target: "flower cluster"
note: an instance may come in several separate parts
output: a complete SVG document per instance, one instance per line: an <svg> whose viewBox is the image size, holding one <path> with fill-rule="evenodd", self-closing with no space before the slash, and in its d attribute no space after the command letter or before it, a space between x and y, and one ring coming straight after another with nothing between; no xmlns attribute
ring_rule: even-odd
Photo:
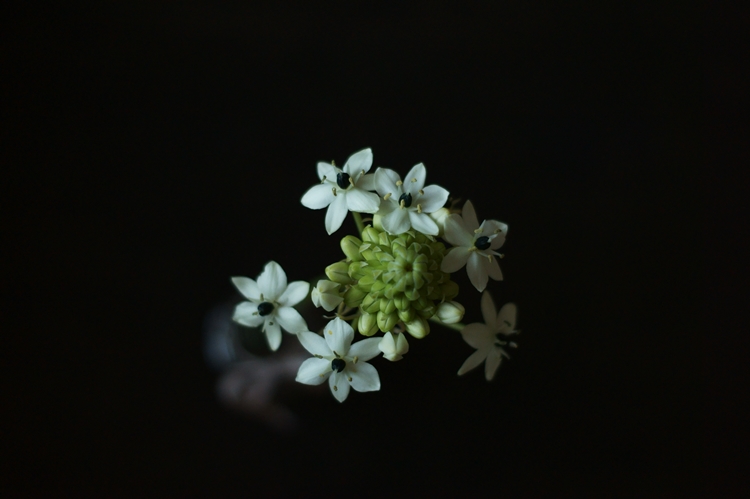
<svg viewBox="0 0 750 499"><path fill-rule="evenodd" d="M335 314L320 334L309 331L306 322L294 307L308 296L309 284L300 280L287 284L286 274L276 262L269 262L256 281L245 277L234 277L232 282L247 299L236 307L234 320L249 327L262 327L271 350L277 350L281 341L281 329L296 335L302 346L314 356L300 366L296 381L315 386L328 380L333 397L343 403L351 389L362 392L380 390L379 373L368 361L382 354L389 361L400 361L409 350L406 334L421 340L430 333L430 322L459 331L465 342L476 349L458 370L459 376L485 362L486 380L492 380L507 346L516 347L515 343L502 338L515 334L516 305L507 303L497 314L491 296L485 291L489 279L502 280L498 249L505 243L508 226L496 220L479 221L471 201L467 201L461 209L446 206L450 193L439 185L426 185L426 167L421 163L414 165L403 179L396 171L381 167L369 174L373 161L372 150L365 149L352 155L340 170L334 163L318 162L317 172L320 183L310 188L301 198L302 205L312 209L326 209L325 228L329 235L340 229L347 214L351 211L358 228L358 235L344 235L339 244L344 255L325 268L326 279L319 280L310 295L313 304ZM482 294L481 309L485 323L461 324L466 308L456 300L460 288L450 275L465 267L471 284ZM356 332L366 338L353 343ZM371 216L363 221L362 212Z"/></svg>

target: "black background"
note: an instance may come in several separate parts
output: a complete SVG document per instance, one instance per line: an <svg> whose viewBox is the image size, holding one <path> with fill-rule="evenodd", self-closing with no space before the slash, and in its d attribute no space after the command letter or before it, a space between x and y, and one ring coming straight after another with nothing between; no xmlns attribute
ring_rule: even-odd
<svg viewBox="0 0 750 499"><path fill-rule="evenodd" d="M225 495L468 493L696 495L704 487L700 301L703 276L698 268L696 226L702 215L697 167L701 149L695 135L700 82L694 77L698 22L689 8L627 3L498 2L487 5L339 3L325 10L305 2L280 2L265 8L248 2L125 2L121 7L17 11L3 34L4 222L3 329L13 348L4 348L4 490L23 495L33 493ZM298 199L316 180L314 166L319 159L342 164L351 153L372 146L376 164L404 172L421 160L428 168L428 180L473 201L481 218L497 218L510 225L501 281L489 283L497 304L515 300L519 307L520 346L490 384L476 371L458 379L454 373L472 350L452 331L435 330L398 365L376 360L384 384L380 393L352 394L341 406L330 397L289 399L288 403L305 421L301 432L288 437L224 409L214 399L215 374L204 363L201 350L202 319L210 308L236 296L229 275L257 276L267 260L278 260L291 279L311 280L340 255L337 239L355 228L349 219L335 238L326 236L321 213L302 208ZM469 321L478 320L479 293L464 285L462 295Z"/></svg>

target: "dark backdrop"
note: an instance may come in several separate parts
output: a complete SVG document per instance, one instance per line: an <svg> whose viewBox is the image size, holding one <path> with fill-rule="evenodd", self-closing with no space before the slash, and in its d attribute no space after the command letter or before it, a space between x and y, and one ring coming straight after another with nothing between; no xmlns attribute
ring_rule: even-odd
<svg viewBox="0 0 750 499"><path fill-rule="evenodd" d="M15 348L5 349L4 489L17 493L73 491L89 494L318 494L322 495L483 492L495 495L620 492L652 495L697 493L702 485L699 297L702 278L696 264L696 225L702 214L695 196L698 146L695 136L697 86L692 55L697 29L690 10L656 4L560 5L556 2L495 2L492 7L425 3L392 8L372 3L355 8L342 3L325 11L306 2L281 2L263 9L251 2L142 2L120 7L16 11L3 35L4 236L3 332ZM203 317L215 304L237 298L228 276L256 276L270 258L279 261L292 279L312 279L339 255L337 238L325 236L322 213L303 209L298 198L316 181L315 162L334 159L339 163L364 146L374 148L375 164L404 172L420 160L428 166L428 180L474 202L481 218L498 218L511 226L502 264L506 281L489 285L498 304L514 300L519 306L520 347L489 385L478 371L458 379L454 373L471 351L453 332L435 330L399 364L377 363L384 383L381 393L352 395L342 406L329 397L289 399L288 404L304 419L301 431L289 437L222 408L214 398L215 373L205 366L201 349ZM479 294L464 286L469 320L478 320Z"/></svg>

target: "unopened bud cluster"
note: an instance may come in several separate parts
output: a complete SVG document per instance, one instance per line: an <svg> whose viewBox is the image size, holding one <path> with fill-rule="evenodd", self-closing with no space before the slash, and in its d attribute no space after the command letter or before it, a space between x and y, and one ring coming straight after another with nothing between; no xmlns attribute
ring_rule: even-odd
<svg viewBox="0 0 750 499"><path fill-rule="evenodd" d="M403 324L404 329L414 337L421 338L429 333L429 319L436 315L445 315L452 322L461 321L464 306L451 301L458 293L458 285L450 279L450 274L441 270L441 264L446 252L444 244L429 236L413 230L397 235L393 235L370 226L363 230L362 239L349 235L341 239L341 247L347 258L329 266L325 271L330 280L345 286L342 294L345 306L350 309L359 309L360 314L354 324L361 334L371 336L380 331L384 333L391 331L398 324Z"/></svg>

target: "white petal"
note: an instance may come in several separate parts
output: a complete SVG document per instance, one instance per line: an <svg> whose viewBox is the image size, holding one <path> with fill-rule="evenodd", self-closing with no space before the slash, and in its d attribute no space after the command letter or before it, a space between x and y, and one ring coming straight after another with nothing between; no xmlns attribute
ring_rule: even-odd
<svg viewBox="0 0 750 499"><path fill-rule="evenodd" d="M453 273L460 269L466 264L470 254L467 248L463 247L453 247L449 251L443 259L441 265L441 270L444 272Z"/></svg>
<svg viewBox="0 0 750 499"><path fill-rule="evenodd" d="M345 197L345 191L339 190L337 197L336 195L328 208L325 219L325 223L326 229L329 235L338 230L341 226L347 214L347 205Z"/></svg>
<svg viewBox="0 0 750 499"><path fill-rule="evenodd" d="M297 337L304 348L310 353L314 355L319 355L326 358L334 356L333 355L325 340L320 335L307 331L303 331L297 335Z"/></svg>
<svg viewBox="0 0 750 499"><path fill-rule="evenodd" d="M490 347L493 345L496 338L494 331L484 324L478 323L471 323L463 328L461 332L462 337L467 344L476 349L485 349Z"/></svg>
<svg viewBox="0 0 750 499"><path fill-rule="evenodd" d="M404 191L407 192L415 193L423 188L426 178L426 169L423 163L419 163L410 170L404 178Z"/></svg>
<svg viewBox="0 0 750 499"><path fill-rule="evenodd" d="M489 263L488 269L488 273L491 278L498 281L503 280L503 276L500 268L498 258L494 256Z"/></svg>
<svg viewBox="0 0 750 499"><path fill-rule="evenodd" d="M235 309L233 319L235 321L246 326L253 327L258 327L264 322L264 318L258 314L257 303L253 303L246 301L238 304Z"/></svg>
<svg viewBox="0 0 750 499"><path fill-rule="evenodd" d="M481 310L484 321L488 328L494 332L497 331L497 310L493 300L488 291L484 291L481 298Z"/></svg>
<svg viewBox="0 0 750 499"><path fill-rule="evenodd" d="M350 385L344 371L340 372L333 372L329 379L329 386L333 395L339 402L343 402L348 396L350 389Z"/></svg>
<svg viewBox="0 0 750 499"><path fill-rule="evenodd" d="M411 226L408 214L408 210L400 208L398 208L383 216L381 220L381 223L384 229L391 234L397 235L407 231Z"/></svg>
<svg viewBox="0 0 750 499"><path fill-rule="evenodd" d="M494 377L497 370L500 365L501 360L500 353L498 348L492 348L489 352L486 360L485 369L485 376L487 381L491 381Z"/></svg>
<svg viewBox="0 0 750 499"><path fill-rule="evenodd" d="M393 170L385 168L378 168L375 173L375 188L380 196L384 196L389 193L395 197L400 191L396 184L400 179L399 175Z"/></svg>
<svg viewBox="0 0 750 499"><path fill-rule="evenodd" d="M282 337L281 330L278 322L274 321L273 318L266 317L263 329L266 335L267 340L269 347L272 351L276 351L279 347Z"/></svg>
<svg viewBox="0 0 750 499"><path fill-rule="evenodd" d="M448 199L449 193L446 189L437 185L429 185L423 189L424 194L418 198L418 203L421 204L422 212L427 213L431 213L436 211L443 207Z"/></svg>
<svg viewBox="0 0 750 499"><path fill-rule="evenodd" d="M248 299L256 301L260 301L260 290L255 280L244 277L231 277L232 282L240 292L242 294Z"/></svg>
<svg viewBox="0 0 750 499"><path fill-rule="evenodd" d="M491 234L496 233L495 237L491 239L491 244L490 249L497 249L501 247L504 243L507 235L508 230L508 226L501 222L494 220L486 220L484 223L484 231L487 235ZM497 231L501 231L498 234Z"/></svg>
<svg viewBox="0 0 750 499"><path fill-rule="evenodd" d="M310 188L303 196L301 200L301 204L306 207L312 209L321 209L330 205L334 198L332 184L325 182L327 183L318 184Z"/></svg>
<svg viewBox="0 0 750 499"><path fill-rule="evenodd" d="M295 334L308 329L305 321L297 310L291 307L281 306L276 309L274 314L279 325L289 332Z"/></svg>
<svg viewBox="0 0 750 499"><path fill-rule="evenodd" d="M274 261L270 261L265 266L263 271L259 276L257 281L259 289L264 296L264 300L269 301L277 300L280 295L287 289L287 278L285 273L281 266Z"/></svg>
<svg viewBox="0 0 750 499"><path fill-rule="evenodd" d="M381 385L379 375L376 369L368 363L364 362L359 362L356 364L347 364L347 368L342 372L352 378L350 382L352 388L359 392L363 392L376 391L380 390Z"/></svg>
<svg viewBox="0 0 750 499"><path fill-rule="evenodd" d="M455 246L461 246L467 248L472 247L474 242L474 233L466 225L462 217L456 214L452 214L445 219L444 238L450 243Z"/></svg>
<svg viewBox="0 0 750 499"><path fill-rule="evenodd" d="M462 375L478 366L486 359L487 355L487 350L477 350L472 354L468 357L459 370L457 375Z"/></svg>
<svg viewBox="0 0 750 499"><path fill-rule="evenodd" d="M325 359L313 358L309 358L301 364L296 377L296 381L308 385L321 385L331 374L331 362Z"/></svg>
<svg viewBox="0 0 750 499"><path fill-rule="evenodd" d="M342 170L352 176L362 171L368 172L371 167L373 160L372 150L368 148L360 151L350 156Z"/></svg>
<svg viewBox="0 0 750 499"><path fill-rule="evenodd" d="M378 346L382 338L378 337L376 338L370 338L359 341L353 344L349 350L347 356L348 358L358 357L358 361L367 361L381 354L381 351Z"/></svg>
<svg viewBox="0 0 750 499"><path fill-rule="evenodd" d="M462 212L462 217L468 228L468 229L472 231L479 228L479 223L473 205L471 201L467 200L463 207Z"/></svg>
<svg viewBox="0 0 750 499"><path fill-rule="evenodd" d="M288 285L286 289L277 300L282 306L294 306L306 298L309 290L309 283L302 281L294 281Z"/></svg>
<svg viewBox="0 0 750 499"><path fill-rule="evenodd" d="M439 232L439 228L435 221L430 218L430 216L425 213L418 213L412 210L408 210L408 214L411 226L418 231L424 234L431 235L437 235Z"/></svg>
<svg viewBox="0 0 750 499"><path fill-rule="evenodd" d="M488 279L487 269L485 269L483 260L487 261L487 257L480 256L476 251L470 253L467 263L467 272L471 282L479 292L483 291L486 287Z"/></svg>
<svg viewBox="0 0 750 499"><path fill-rule="evenodd" d="M331 182L336 182L337 177L338 169L332 165L328 163L323 162L319 162L317 165L317 171L320 181L325 179Z"/></svg>
<svg viewBox="0 0 750 499"><path fill-rule="evenodd" d="M365 174L360 177L356 182L357 187L366 191L376 191L375 174Z"/></svg>
<svg viewBox="0 0 750 499"><path fill-rule="evenodd" d="M354 334L352 327L346 322L337 317L328 323L324 330L324 337L331 351L341 356L345 356L348 353Z"/></svg>
<svg viewBox="0 0 750 499"><path fill-rule="evenodd" d="M517 312L517 306L513 303L506 303L501 309L497 316L497 323L495 330L506 335L515 331Z"/></svg>
<svg viewBox="0 0 750 499"><path fill-rule="evenodd" d="M372 213L377 212L380 204L380 199L377 194L354 187L347 190L346 198L348 210L353 212Z"/></svg>

